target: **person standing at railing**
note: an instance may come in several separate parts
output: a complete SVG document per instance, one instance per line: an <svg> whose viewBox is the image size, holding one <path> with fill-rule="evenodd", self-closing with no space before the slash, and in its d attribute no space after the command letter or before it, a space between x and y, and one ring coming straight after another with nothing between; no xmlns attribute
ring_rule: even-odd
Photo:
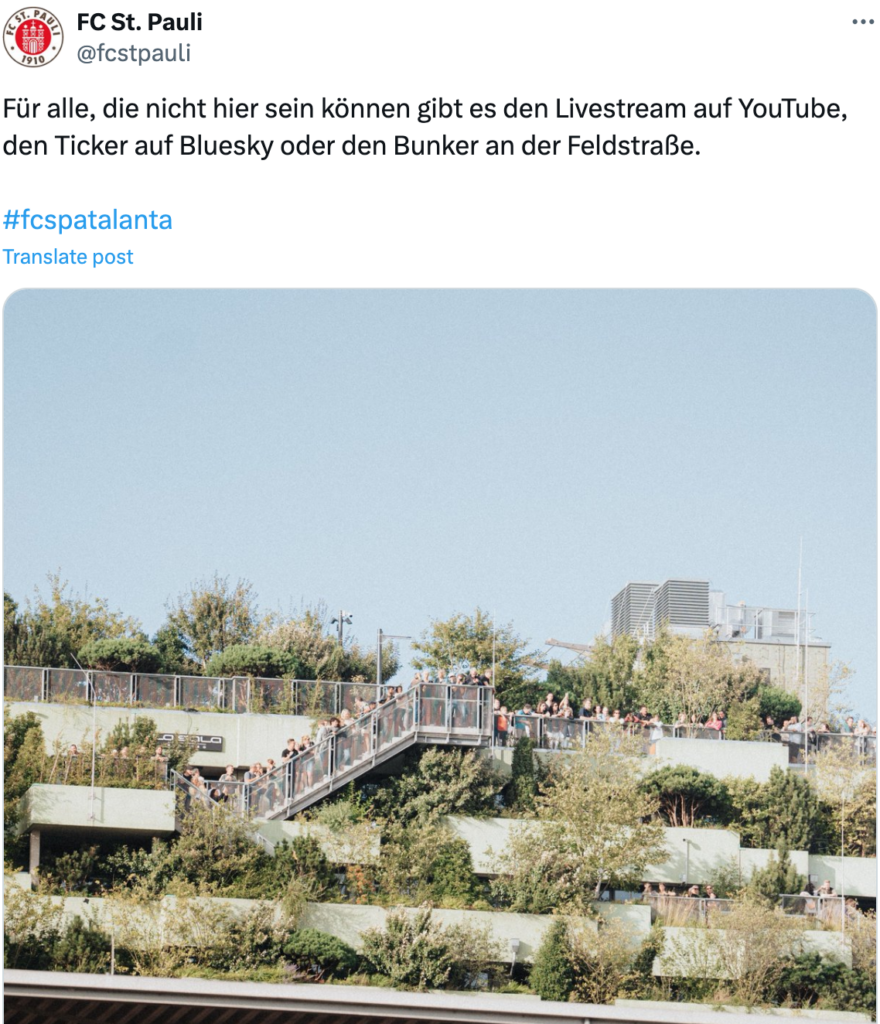
<svg viewBox="0 0 880 1024"><path fill-rule="evenodd" d="M447 724L451 729L460 728L466 724L466 707L467 687L466 678L463 673L458 673L450 688L451 705L450 710L450 718Z"/></svg>
<svg viewBox="0 0 880 1024"><path fill-rule="evenodd" d="M852 733L856 738L855 740L857 753L861 756L866 755L868 744L868 738L871 734L871 730L866 721L860 718Z"/></svg>
<svg viewBox="0 0 880 1024"><path fill-rule="evenodd" d="M578 712L578 718L585 720L592 720L594 716L593 705L592 701L589 697L585 697L582 702L582 704Z"/></svg>
<svg viewBox="0 0 880 1024"><path fill-rule="evenodd" d="M286 803L293 800L295 775L297 768L297 756L300 752L297 748L296 742L288 739L288 746L282 754L282 764L285 768L284 777L284 797Z"/></svg>

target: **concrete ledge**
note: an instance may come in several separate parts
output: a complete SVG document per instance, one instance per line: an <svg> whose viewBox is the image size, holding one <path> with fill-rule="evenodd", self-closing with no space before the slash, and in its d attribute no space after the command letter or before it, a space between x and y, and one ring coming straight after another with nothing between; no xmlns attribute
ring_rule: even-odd
<svg viewBox="0 0 880 1024"><path fill-rule="evenodd" d="M40 1017L45 1024L80 1019L90 1003L100 1004L99 1019L120 1020L152 1019L159 1006L164 1024L184 1024L207 1017L226 1021L230 1010L246 1021L259 1020L261 1024L350 1024L367 1019L439 1022L455 1021L461 1024L585 1024L608 1021L617 1024L717 1024L718 1009L677 1003L673 1008L654 1005L595 1006L590 1004L544 1002L536 997L515 995L476 995L441 992L417 993L359 986L315 985L276 985L260 983L73 974L9 970L3 973L6 1010L12 1020L32 1018L34 1005L40 1007ZM754 1024L756 1014L735 1011L724 1015L729 1024ZM823 1019L852 1020L851 1014L824 1017Z"/></svg>
<svg viewBox="0 0 880 1024"><path fill-rule="evenodd" d="M95 787L93 802L91 787L35 784L26 793L22 802L22 831L38 830L49 833L53 831L78 832L130 835L169 835L175 828L175 809L174 794L170 791L127 789Z"/></svg>
<svg viewBox="0 0 880 1024"><path fill-rule="evenodd" d="M769 781L771 769L775 766L788 771L788 749L786 745L768 742L713 740L674 738L663 738L655 744L657 761L668 764L690 766L719 778L730 776L743 778L752 777L759 782Z"/></svg>

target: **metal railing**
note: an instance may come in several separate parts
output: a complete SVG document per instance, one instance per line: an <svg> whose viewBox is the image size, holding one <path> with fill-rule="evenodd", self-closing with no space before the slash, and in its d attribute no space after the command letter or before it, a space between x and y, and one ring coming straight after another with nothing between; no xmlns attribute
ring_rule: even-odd
<svg viewBox="0 0 880 1024"><path fill-rule="evenodd" d="M729 913L734 907L735 900L712 897L681 896L666 894L645 894L643 898L665 925L705 924L711 914Z"/></svg>
<svg viewBox="0 0 880 1024"><path fill-rule="evenodd" d="M810 921L814 921L828 928L839 930L844 928L847 909L844 896L819 894L803 895L785 894L779 896L779 905L786 915L804 918Z"/></svg>
<svg viewBox="0 0 880 1024"><path fill-rule="evenodd" d="M95 784L99 786L118 786L134 788L164 788L168 775L168 766L166 761L143 755L125 757L121 755L105 754L95 754ZM92 758L90 752L79 752L75 754L61 753L54 756L46 755L39 782L47 784L72 785L90 785L92 780Z"/></svg>
<svg viewBox="0 0 880 1024"><path fill-rule="evenodd" d="M420 684L379 704L373 709L356 717L346 714L340 727L268 772L236 782L208 782L203 796L201 788L189 799L209 800L214 804L225 803L238 812L251 818L265 820L291 816L384 760L416 742L475 746L489 744L494 690L488 687Z"/></svg>
<svg viewBox="0 0 880 1024"><path fill-rule="evenodd" d="M231 808L226 802L221 788L230 785L220 781L216 782L202 779L200 784L196 785L184 775L172 770L169 774L169 784L176 796L176 827L180 832L183 816L189 814L194 807L204 808L212 813L217 813L225 806L234 811L240 809L233 804ZM255 830L251 835L252 841L272 857L275 852L275 844Z"/></svg>
<svg viewBox="0 0 880 1024"><path fill-rule="evenodd" d="M803 764L828 750L837 749L851 750L871 763L876 763L877 735L858 735L851 733L837 733L812 730L765 730L759 737L765 741L780 743L788 747L788 759L790 764Z"/></svg>
<svg viewBox="0 0 880 1024"><path fill-rule="evenodd" d="M664 738L683 739L726 740L724 733L710 726L686 724L640 724L617 721L516 714L500 715L494 712L493 747L513 746L521 737L529 737L539 749L558 750L573 749L584 746L588 737L602 731L613 730L643 739L647 753L655 742ZM847 746L871 762L876 762L876 735L862 736L839 733L811 733L808 748L804 742L804 734L763 731L755 738L760 741L782 743L788 746L789 764L804 763L806 750L810 756L835 746Z"/></svg>
<svg viewBox="0 0 880 1024"><path fill-rule="evenodd" d="M215 677L114 672L60 668L36 668L25 666L4 666L4 695L11 700L91 704L153 708L184 708L203 711L223 711L237 713L285 714L309 716L322 714L339 715L343 710L356 711L358 701L376 701L392 687L378 687L370 683L269 678Z"/></svg>
<svg viewBox="0 0 880 1024"><path fill-rule="evenodd" d="M718 740L722 739L722 733L710 727L691 725L670 725L629 723L609 720L601 721L590 719L518 714L504 716L494 713L493 746L512 746L522 737L529 737L539 749L573 749L584 746L590 734L613 732L642 738L647 748L662 738L696 738Z"/></svg>

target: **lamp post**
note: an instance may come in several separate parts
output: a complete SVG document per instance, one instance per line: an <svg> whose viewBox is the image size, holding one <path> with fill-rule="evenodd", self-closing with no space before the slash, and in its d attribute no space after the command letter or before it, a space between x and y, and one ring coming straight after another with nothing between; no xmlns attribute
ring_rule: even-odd
<svg viewBox="0 0 880 1024"><path fill-rule="evenodd" d="M377 650L377 698L382 684L382 644L384 639L397 640L407 640L412 638L409 636L385 634L380 627L378 631Z"/></svg>
<svg viewBox="0 0 880 1024"><path fill-rule="evenodd" d="M352 613L340 610L337 617L331 618L331 625L337 625L338 641L340 648L343 644L344 624L352 625Z"/></svg>

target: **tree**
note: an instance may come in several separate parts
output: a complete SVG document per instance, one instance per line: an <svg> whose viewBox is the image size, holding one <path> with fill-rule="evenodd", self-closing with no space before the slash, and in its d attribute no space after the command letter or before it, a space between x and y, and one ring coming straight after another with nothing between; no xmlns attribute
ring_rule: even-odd
<svg viewBox="0 0 880 1024"><path fill-rule="evenodd" d="M677 765L662 767L645 776L643 783L645 790L659 801L659 811L670 826L694 826L699 818L707 816L721 816L729 800L726 785L711 775L703 773L690 766Z"/></svg>
<svg viewBox="0 0 880 1024"><path fill-rule="evenodd" d="M341 645L336 634L328 628L326 606L320 602L313 606L307 606L297 615L285 617L270 613L260 624L257 635L258 643L287 655L295 667L296 677L303 679L376 682L377 676L376 651L363 648L353 637L346 637ZM396 648L390 640L382 644L383 681L388 681L396 674L399 664Z"/></svg>
<svg viewBox="0 0 880 1024"><path fill-rule="evenodd" d="M40 721L34 712L28 711L23 715L11 716L8 705L4 707L4 851L7 858L21 855L24 847L16 835L20 818L20 801L32 784L39 781L45 756L45 741Z"/></svg>
<svg viewBox="0 0 880 1024"><path fill-rule="evenodd" d="M473 615L458 613L445 620L433 620L430 629L424 630L418 640L411 644L416 653L411 662L416 669L441 669L458 672L474 668L483 671L495 666L495 685L498 697L511 707L520 706L523 690L527 693L526 700L531 700L535 684L531 682L539 667L536 653L527 652L528 642L514 632L512 623L496 624L489 614L477 607Z"/></svg>
<svg viewBox="0 0 880 1024"><path fill-rule="evenodd" d="M633 678L635 661L639 648L637 639L629 634L621 634L609 640L600 635L594 641L587 661L566 666L557 661L552 661L548 666L546 688L558 696L568 691L578 704L587 696L595 703L620 710L623 715L637 707Z"/></svg>
<svg viewBox="0 0 880 1024"><path fill-rule="evenodd" d="M513 752L511 767L511 778L504 790L505 803L510 807L522 811L531 812L534 808L535 798L538 792L539 780L543 778L543 769L535 753L535 742L528 736L522 736L517 740Z"/></svg>
<svg viewBox="0 0 880 1024"><path fill-rule="evenodd" d="M816 793L810 783L802 776L774 766L766 783L757 784L751 779L725 779L730 799L726 824L740 832L743 845L760 848L775 848L783 841L789 849L815 852L821 844L825 829L822 810Z"/></svg>
<svg viewBox="0 0 880 1024"><path fill-rule="evenodd" d="M167 622L156 633L151 641L159 656L159 663L157 671L164 674L179 675L191 675L197 673L198 665L187 658L185 644L178 629Z"/></svg>
<svg viewBox="0 0 880 1024"><path fill-rule="evenodd" d="M89 641L116 638L146 639L137 620L112 611L104 599L87 600L68 593L68 583L57 574L49 574L50 597L46 600L36 587L33 601L28 600L22 610L9 595L4 594L4 638L6 663L46 667L75 667L73 656Z"/></svg>
<svg viewBox="0 0 880 1024"><path fill-rule="evenodd" d="M574 978L567 935L568 925L564 920L555 920L547 931L536 953L529 979L530 985L543 1000L560 1001L567 1001L574 987Z"/></svg>
<svg viewBox="0 0 880 1024"><path fill-rule="evenodd" d="M861 755L854 741L830 745L817 754L810 780L822 806L822 817L826 825L825 844L828 850L858 857L872 857L876 855L876 793L877 779L876 766Z"/></svg>
<svg viewBox="0 0 880 1024"><path fill-rule="evenodd" d="M161 656L159 650L144 639L124 637L90 640L80 648L77 657L85 667L106 671L141 672L156 672L161 664Z"/></svg>
<svg viewBox="0 0 880 1024"><path fill-rule="evenodd" d="M232 645L249 643L254 638L257 617L256 598L251 583L240 578L231 588L228 577L221 577L216 571L213 577L196 581L187 592L181 594L169 610L167 624L177 631L186 655L195 658L203 668L212 655Z"/></svg>
<svg viewBox="0 0 880 1024"><path fill-rule="evenodd" d="M779 687L767 684L763 684L758 687L759 711L762 723L766 721L766 717L771 717L778 726L786 720L794 716L799 716L802 709L801 701L794 695Z"/></svg>
<svg viewBox="0 0 880 1024"><path fill-rule="evenodd" d="M583 749L553 763L536 801L536 821L525 822L512 833L507 854L501 858L495 892L518 910L538 913L537 904L583 913L608 888L636 889L647 865L661 862L666 856L664 828L657 814L658 800L644 791L641 784L641 741L623 734L610 732L594 735Z"/></svg>
<svg viewBox="0 0 880 1024"><path fill-rule="evenodd" d="M748 661L735 659L729 644L717 642L710 632L698 640L663 629L645 650L643 668L633 677L639 701L660 715L667 722L674 721L681 711L687 716L707 717L714 711L730 709L733 704L753 696L763 677L758 669Z"/></svg>
<svg viewBox="0 0 880 1024"><path fill-rule="evenodd" d="M214 654L208 662L205 671L207 676L228 677L275 678L300 678L301 665L294 656L275 649L257 644L236 644Z"/></svg>
<svg viewBox="0 0 880 1024"><path fill-rule="evenodd" d="M476 751L446 750L431 747L415 754L400 774L389 779L373 798L373 811L377 816L404 822L423 821L432 816L460 815L487 816L495 810L495 799L501 787L501 782L492 769L491 761Z"/></svg>
<svg viewBox="0 0 880 1024"><path fill-rule="evenodd" d="M790 859L789 849L784 842L781 842L765 867L754 871L746 888L746 894L763 901L771 907L776 906L779 895L797 895L804 889L807 879L798 873Z"/></svg>

